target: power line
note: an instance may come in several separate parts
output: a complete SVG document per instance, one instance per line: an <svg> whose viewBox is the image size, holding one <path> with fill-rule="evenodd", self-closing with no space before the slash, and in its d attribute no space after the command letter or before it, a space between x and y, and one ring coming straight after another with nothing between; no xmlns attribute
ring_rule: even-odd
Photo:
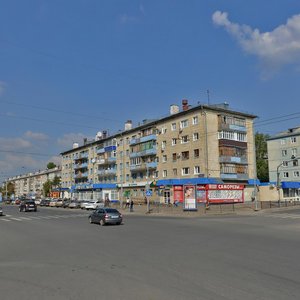
<svg viewBox="0 0 300 300"><path fill-rule="evenodd" d="M18 151L10 150L6 150L0 149L0 152L7 153L23 154L29 155L44 156L56 156L59 154L52 154L40 153L28 152Z"/></svg>

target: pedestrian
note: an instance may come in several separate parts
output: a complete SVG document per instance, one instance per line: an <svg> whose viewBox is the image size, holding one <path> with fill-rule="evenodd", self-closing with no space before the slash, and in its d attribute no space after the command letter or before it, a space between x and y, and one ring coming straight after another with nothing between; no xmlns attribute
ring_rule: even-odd
<svg viewBox="0 0 300 300"><path fill-rule="evenodd" d="M109 207L110 203L110 201L108 195L106 195L105 198L105 207Z"/></svg>
<svg viewBox="0 0 300 300"><path fill-rule="evenodd" d="M128 197L126 200L125 208L129 208L130 204L130 200Z"/></svg>
<svg viewBox="0 0 300 300"><path fill-rule="evenodd" d="M133 212L133 206L134 204L132 198L130 201L130 212Z"/></svg>

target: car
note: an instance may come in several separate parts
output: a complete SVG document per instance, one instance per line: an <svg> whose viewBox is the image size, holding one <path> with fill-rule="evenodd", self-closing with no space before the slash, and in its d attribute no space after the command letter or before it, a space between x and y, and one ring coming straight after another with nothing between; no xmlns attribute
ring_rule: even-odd
<svg viewBox="0 0 300 300"><path fill-rule="evenodd" d="M3 216L3 210L1 206L0 207L0 216Z"/></svg>
<svg viewBox="0 0 300 300"><path fill-rule="evenodd" d="M39 205L42 206L49 206L50 200L48 199L42 199Z"/></svg>
<svg viewBox="0 0 300 300"><path fill-rule="evenodd" d="M39 198L34 200L36 204L36 205L40 205L41 201L41 199Z"/></svg>
<svg viewBox="0 0 300 300"><path fill-rule="evenodd" d="M52 199L49 204L50 207L56 207L56 204L58 199Z"/></svg>
<svg viewBox="0 0 300 300"><path fill-rule="evenodd" d="M34 200L24 200L20 203L19 207L19 211L21 212L24 211L24 212L28 211L32 211L36 212L37 210L37 205L36 205Z"/></svg>
<svg viewBox="0 0 300 300"><path fill-rule="evenodd" d="M80 202L76 201L72 201L70 202L68 207L71 208L80 208Z"/></svg>
<svg viewBox="0 0 300 300"><path fill-rule="evenodd" d="M121 213L116 209L111 208L107 208L103 207L105 208L100 208L96 209L93 213L88 216L90 224L95 223L102 225L103 226L107 224L114 224L119 225L122 223L123 219L123 217Z"/></svg>
<svg viewBox="0 0 300 300"><path fill-rule="evenodd" d="M85 209L88 210L92 209L93 210L97 209L98 208L103 208L104 206L104 205L103 201L99 200L91 200L90 202L85 205Z"/></svg>
<svg viewBox="0 0 300 300"><path fill-rule="evenodd" d="M62 207L63 205L63 199L59 199L61 198L57 199L56 203L56 207Z"/></svg>
<svg viewBox="0 0 300 300"><path fill-rule="evenodd" d="M62 207L64 208L68 208L70 203L71 203L71 201L67 199L64 199L63 202Z"/></svg>
<svg viewBox="0 0 300 300"><path fill-rule="evenodd" d="M14 204L16 205L20 205L21 201L21 199L15 199Z"/></svg>
<svg viewBox="0 0 300 300"><path fill-rule="evenodd" d="M83 200L80 200L80 207L81 209L85 209L87 204L89 204L91 200L85 200L87 199Z"/></svg>

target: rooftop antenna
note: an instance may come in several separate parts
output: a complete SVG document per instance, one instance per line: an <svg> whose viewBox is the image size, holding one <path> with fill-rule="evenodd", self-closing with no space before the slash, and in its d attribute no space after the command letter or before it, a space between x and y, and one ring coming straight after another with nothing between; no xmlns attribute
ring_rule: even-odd
<svg viewBox="0 0 300 300"><path fill-rule="evenodd" d="M207 97L208 105L210 105L210 92L208 88L207 90Z"/></svg>

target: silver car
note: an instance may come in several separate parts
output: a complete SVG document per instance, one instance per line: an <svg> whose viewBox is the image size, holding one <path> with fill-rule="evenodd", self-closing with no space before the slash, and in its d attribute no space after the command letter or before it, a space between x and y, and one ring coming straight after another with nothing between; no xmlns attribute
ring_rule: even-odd
<svg viewBox="0 0 300 300"><path fill-rule="evenodd" d="M0 216L3 216L3 211L1 205L0 208Z"/></svg>

